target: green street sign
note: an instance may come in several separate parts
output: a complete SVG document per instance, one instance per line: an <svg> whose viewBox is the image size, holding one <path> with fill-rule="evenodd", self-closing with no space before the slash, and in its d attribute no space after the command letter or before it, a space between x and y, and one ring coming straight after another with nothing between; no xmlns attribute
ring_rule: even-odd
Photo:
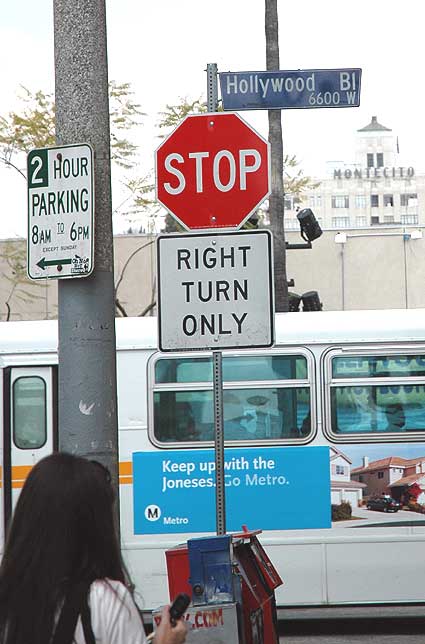
<svg viewBox="0 0 425 644"><path fill-rule="evenodd" d="M91 146L87 144L74 145L30 150L27 159L28 195L28 218L27 267L30 280L83 277L90 275L93 269L94 245L94 207L93 152Z"/></svg>

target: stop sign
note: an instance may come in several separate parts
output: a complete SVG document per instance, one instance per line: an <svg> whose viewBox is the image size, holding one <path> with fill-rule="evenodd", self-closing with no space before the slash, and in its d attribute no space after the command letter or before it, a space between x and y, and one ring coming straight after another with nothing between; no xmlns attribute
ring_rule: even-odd
<svg viewBox="0 0 425 644"><path fill-rule="evenodd" d="M200 115L187 116L164 141L155 153L156 173L156 198L187 230L213 228L239 228L270 193L270 176L269 144L236 113L209 113Z"/></svg>

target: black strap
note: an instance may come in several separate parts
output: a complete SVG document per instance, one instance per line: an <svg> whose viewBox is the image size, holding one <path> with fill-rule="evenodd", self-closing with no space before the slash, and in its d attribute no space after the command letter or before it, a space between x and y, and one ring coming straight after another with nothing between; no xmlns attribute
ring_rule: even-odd
<svg viewBox="0 0 425 644"><path fill-rule="evenodd" d="M90 586L90 583L84 582L73 587L66 597L54 635L52 644L72 644L78 619L81 613L82 625L86 644L95 644L95 638L92 630L90 612L87 599Z"/></svg>
<svg viewBox="0 0 425 644"><path fill-rule="evenodd" d="M87 599L87 593L86 596L86 601L84 601L81 611L81 617L83 630L86 644L96 644L95 637L92 629L90 609Z"/></svg>

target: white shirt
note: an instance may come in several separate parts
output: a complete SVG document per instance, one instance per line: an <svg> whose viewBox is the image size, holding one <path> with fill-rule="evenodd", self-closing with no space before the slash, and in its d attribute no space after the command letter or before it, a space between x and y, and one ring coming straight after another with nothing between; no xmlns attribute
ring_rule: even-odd
<svg viewBox="0 0 425 644"><path fill-rule="evenodd" d="M89 600L92 628L96 639L96 644L146 644L146 638L143 625L140 616L133 600L129 592L121 582L110 580L95 581L90 587ZM75 644L86 644L80 618L75 631Z"/></svg>

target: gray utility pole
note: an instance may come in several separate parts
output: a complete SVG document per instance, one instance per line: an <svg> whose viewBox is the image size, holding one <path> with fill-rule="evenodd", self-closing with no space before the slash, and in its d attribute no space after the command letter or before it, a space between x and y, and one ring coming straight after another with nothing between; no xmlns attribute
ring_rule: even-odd
<svg viewBox="0 0 425 644"><path fill-rule="evenodd" d="M269 133L269 139L271 146L271 184L272 192L269 198L269 206L270 228L273 234L273 244L275 295L275 311L280 312L289 310L288 290L286 266L286 248L284 226L284 196L283 173L283 147L281 109L272 109L268 111ZM274 71L280 69L279 52L279 34L277 0L265 0L265 25L266 47L266 66L268 71Z"/></svg>
<svg viewBox="0 0 425 644"><path fill-rule="evenodd" d="M54 0L55 70L56 136L58 145L90 143L94 151L95 233L94 271L89 277L59 280L59 449L100 461L110 469L116 487L118 482L118 446L116 384L116 354L110 161L110 144L105 0Z"/></svg>

